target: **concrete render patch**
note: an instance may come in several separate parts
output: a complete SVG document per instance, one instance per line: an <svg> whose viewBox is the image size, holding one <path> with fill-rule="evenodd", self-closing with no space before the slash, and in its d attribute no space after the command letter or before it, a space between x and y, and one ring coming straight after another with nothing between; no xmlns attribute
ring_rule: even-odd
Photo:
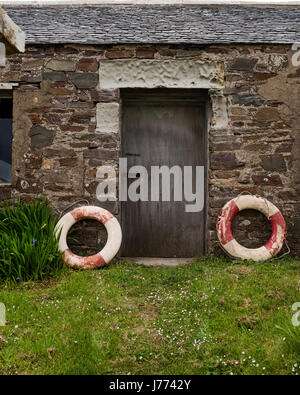
<svg viewBox="0 0 300 395"><path fill-rule="evenodd" d="M210 92L210 97L212 105L213 121L212 123L214 127L214 129L223 129L227 128L228 124L228 113L227 109L228 105L227 102L227 98L220 92L222 91L215 91L214 93Z"/></svg>
<svg viewBox="0 0 300 395"><path fill-rule="evenodd" d="M212 118L212 124L215 129L227 128L228 124L227 102L226 97L221 93L224 86L224 70L222 62L210 62L190 60L105 60L100 63L100 89L107 89L134 88L148 88L150 89L162 87L166 88L205 89L209 90L213 111ZM120 114L116 114L117 105L110 107L107 103L105 108L104 104L98 104L97 111L97 131L101 132L111 128L108 125L116 122L117 116L119 121ZM107 122L107 126L103 122L104 118ZM112 129L116 130L116 126Z"/></svg>
<svg viewBox="0 0 300 395"><path fill-rule="evenodd" d="M120 107L118 103L98 103L96 111L97 123L96 133L119 133L120 129Z"/></svg>
<svg viewBox="0 0 300 395"><path fill-rule="evenodd" d="M210 62L190 60L105 60L100 62L100 85L101 89L136 88L157 88L161 87L168 88L183 88L220 89L224 88L224 71L222 62Z"/></svg>

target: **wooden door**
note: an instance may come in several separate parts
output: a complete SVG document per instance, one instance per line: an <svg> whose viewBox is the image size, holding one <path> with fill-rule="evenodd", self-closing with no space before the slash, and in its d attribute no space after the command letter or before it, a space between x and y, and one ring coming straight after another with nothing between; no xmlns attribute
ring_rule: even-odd
<svg viewBox="0 0 300 395"><path fill-rule="evenodd" d="M192 213L185 210L187 201L174 201L173 197L174 187L174 180L171 175L171 201L162 201L162 194L157 201L151 201L151 166L180 166L181 170L185 166L193 166L193 189L195 186L196 166L206 166L206 156L207 145L205 111L207 97L201 91L175 90L158 90L123 90L122 95L122 157L127 158L128 171L132 166L141 165L147 169L149 176L149 201L123 201L121 207L121 217L123 237L121 256L125 257L190 257L200 255L205 252L205 232L206 204L201 212Z"/></svg>

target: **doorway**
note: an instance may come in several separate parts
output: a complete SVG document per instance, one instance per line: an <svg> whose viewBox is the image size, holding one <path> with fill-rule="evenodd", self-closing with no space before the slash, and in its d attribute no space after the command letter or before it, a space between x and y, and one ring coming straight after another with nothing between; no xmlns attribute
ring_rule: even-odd
<svg viewBox="0 0 300 395"><path fill-rule="evenodd" d="M203 90L167 89L123 89L122 94L122 158L126 158L128 171L134 166L144 166L149 176L148 183L149 201L133 201L129 200L121 202L121 219L123 238L121 256L126 257L165 257L180 258L197 256L205 254L206 240L206 204L207 178L206 174L207 166L207 124L206 117L208 98L207 92ZM185 175L184 167L190 167L192 176L191 188L196 193L196 167L203 169L204 178L201 192L204 197L204 205L200 212L187 212L186 208L191 202L186 200L184 192L182 201L177 200L174 195L179 178L175 179L175 173L170 175L170 179L160 176L160 185L159 198L151 201L151 174L153 166L160 169L163 165L170 169L174 167L181 169L182 181L181 190L184 191ZM165 182L170 182L170 195L171 199L166 201L163 196L162 190ZM140 175L136 174L136 179L127 179L129 187Z"/></svg>

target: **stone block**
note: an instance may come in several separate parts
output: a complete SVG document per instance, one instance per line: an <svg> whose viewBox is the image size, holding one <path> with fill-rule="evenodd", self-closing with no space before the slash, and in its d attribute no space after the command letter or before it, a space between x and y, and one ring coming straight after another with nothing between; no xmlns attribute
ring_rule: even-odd
<svg viewBox="0 0 300 395"><path fill-rule="evenodd" d="M276 174L277 175L254 175L253 174L252 179L256 185L265 186L282 186L282 182L280 176Z"/></svg>
<svg viewBox="0 0 300 395"><path fill-rule="evenodd" d="M92 89L96 87L97 86L99 77L98 78L98 73L79 73L75 72L77 73L70 73L69 76L73 84L79 89Z"/></svg>
<svg viewBox="0 0 300 395"><path fill-rule="evenodd" d="M134 51L130 49L112 49L107 51L106 50L105 56L109 59L119 59L130 58L134 56Z"/></svg>
<svg viewBox="0 0 300 395"><path fill-rule="evenodd" d="M232 103L235 104L249 106L258 106L262 105L262 100L260 95L256 94L252 94L248 95L249 94L246 94L242 95L233 95L232 98Z"/></svg>
<svg viewBox="0 0 300 395"><path fill-rule="evenodd" d="M59 159L59 162L60 166L65 167L72 167L76 166L77 162L77 158L75 157L73 158L63 158Z"/></svg>
<svg viewBox="0 0 300 395"><path fill-rule="evenodd" d="M236 157L235 153L233 152L218 152L213 154L212 153L210 162L211 164L211 168L214 170L230 169L234 169L245 166L244 165L244 163L239 161Z"/></svg>
<svg viewBox="0 0 300 395"><path fill-rule="evenodd" d="M96 132L101 133L119 133L120 129L120 107L118 103L97 103L97 123Z"/></svg>
<svg viewBox="0 0 300 395"><path fill-rule="evenodd" d="M282 155L278 154L274 154L272 155L260 155L261 163L263 168L268 171L274 171L283 172L287 170L285 161Z"/></svg>
<svg viewBox="0 0 300 395"><path fill-rule="evenodd" d="M136 56L137 58L150 59L154 58L155 53L155 49L150 47L140 47L142 48L137 48L136 52Z"/></svg>
<svg viewBox="0 0 300 395"><path fill-rule="evenodd" d="M83 154L84 158L96 159L105 160L113 160L118 158L118 154L119 154L117 151L109 150L98 148L91 148L93 149L88 149L83 151Z"/></svg>
<svg viewBox="0 0 300 395"><path fill-rule="evenodd" d="M41 148L46 147L52 144L55 136L55 131L47 129L44 127L38 125L34 125L30 130L29 134L31 138L31 147L34 148Z"/></svg>
<svg viewBox="0 0 300 395"><path fill-rule="evenodd" d="M267 107L266 108L262 108L258 110L255 117L257 121L266 122L272 122L280 120L280 118L277 108Z"/></svg>
<svg viewBox="0 0 300 395"><path fill-rule="evenodd" d="M75 71L76 67L76 62L71 60L64 60L52 59L46 64L45 69L46 71L50 70L55 71L63 71L68 72Z"/></svg>
<svg viewBox="0 0 300 395"><path fill-rule="evenodd" d="M257 59L249 58L236 58L235 60L229 63L228 70L233 71L252 71L257 62Z"/></svg>
<svg viewBox="0 0 300 395"><path fill-rule="evenodd" d="M63 72L46 72L44 73L43 74L43 80L47 80L55 82L65 82L67 79L66 74Z"/></svg>
<svg viewBox="0 0 300 395"><path fill-rule="evenodd" d="M99 66L97 60L93 58L81 58L77 64L77 69L78 71L91 72L97 72Z"/></svg>

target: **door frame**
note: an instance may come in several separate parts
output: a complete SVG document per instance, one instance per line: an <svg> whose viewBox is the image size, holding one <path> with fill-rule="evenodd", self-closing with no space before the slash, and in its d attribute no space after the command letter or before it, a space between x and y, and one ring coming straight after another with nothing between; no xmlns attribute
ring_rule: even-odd
<svg viewBox="0 0 300 395"><path fill-rule="evenodd" d="M206 175L208 184L209 176L210 161L209 150L209 140L212 132L227 131L229 123L228 110L228 94L225 90L226 85L225 80L225 65L223 61L212 60L184 59L176 59L172 58L162 59L133 59L105 59L101 60L99 70L99 83L101 89L108 90L119 93L119 90L125 88L145 88L149 89L160 88L202 89L207 90L209 95L206 114L207 120L207 168ZM121 145L121 117L122 103L119 98L111 103L97 103L96 108L96 119L97 131L101 132L102 128L101 121L101 110L104 110L110 114L110 118L113 122L106 126L105 132L109 131L118 135L119 142ZM212 250L211 235L212 231L208 234L209 187L207 196L206 241L206 253Z"/></svg>
<svg viewBox="0 0 300 395"><path fill-rule="evenodd" d="M154 89L140 88L125 88L120 90L120 156L124 157L123 132L123 103L125 99L139 102L138 98L136 99L137 94L140 96L145 95L142 101L147 101L151 102L151 99L156 98L159 91L161 94L172 95L175 99L181 98L187 100L194 100L196 99L204 103L205 112L204 115L204 123L205 121L204 129L206 144L206 148L204 151L205 172L204 189L204 215L203 213L204 221L204 230L205 234L203 242L204 244L204 255L207 255L209 243L208 226L208 206L209 190L208 186L209 168L209 131L210 121L212 114L212 107L209 92L207 89L198 89L160 88ZM123 205L120 201L119 209L121 228L122 226L122 215ZM149 100L145 97L149 95Z"/></svg>

